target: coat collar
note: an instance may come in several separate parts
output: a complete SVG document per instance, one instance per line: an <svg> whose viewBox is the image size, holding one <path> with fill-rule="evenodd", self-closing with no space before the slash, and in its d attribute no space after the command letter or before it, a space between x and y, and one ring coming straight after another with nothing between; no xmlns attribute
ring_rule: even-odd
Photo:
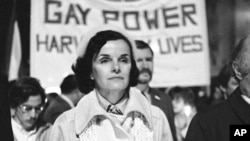
<svg viewBox="0 0 250 141"><path fill-rule="evenodd" d="M79 102L76 108L75 121L76 132L77 134L81 134L91 120L96 116L104 116L110 119L110 117L107 113L100 105L96 96L96 95L95 91L91 91L91 92L82 98ZM124 115L129 115L129 113L134 112L138 112L144 115L148 123L150 128L152 129L152 121L151 106L147 100L141 93L140 91L135 88L130 88L129 93L129 97L128 102L126 108L124 112Z"/></svg>
<svg viewBox="0 0 250 141"><path fill-rule="evenodd" d="M229 103L234 111L239 117L241 121L245 124L250 124L250 105L243 99L241 95L242 95L242 93L239 87L231 94L231 96L229 98Z"/></svg>

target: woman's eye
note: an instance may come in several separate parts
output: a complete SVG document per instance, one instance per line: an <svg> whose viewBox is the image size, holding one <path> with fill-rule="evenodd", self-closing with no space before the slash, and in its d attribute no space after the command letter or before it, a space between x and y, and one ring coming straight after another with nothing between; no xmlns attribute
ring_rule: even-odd
<svg viewBox="0 0 250 141"><path fill-rule="evenodd" d="M119 60L124 63L128 63L128 59L127 58L123 58Z"/></svg>
<svg viewBox="0 0 250 141"><path fill-rule="evenodd" d="M101 60L100 58L100 63L106 63L111 59L107 58L102 58Z"/></svg>
<svg viewBox="0 0 250 141"><path fill-rule="evenodd" d="M102 60L99 62L104 63L109 62L106 60Z"/></svg>

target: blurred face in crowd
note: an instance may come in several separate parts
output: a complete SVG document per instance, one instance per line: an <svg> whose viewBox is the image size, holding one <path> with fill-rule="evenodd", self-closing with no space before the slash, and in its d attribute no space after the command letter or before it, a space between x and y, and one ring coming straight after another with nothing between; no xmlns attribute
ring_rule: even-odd
<svg viewBox="0 0 250 141"><path fill-rule="evenodd" d="M42 99L40 95L36 95L34 96L30 96L27 101L23 103L16 108L14 118L25 130L29 131L33 129L34 129L35 124L38 118L38 117L43 109L42 104Z"/></svg>
<svg viewBox="0 0 250 141"><path fill-rule="evenodd" d="M95 56L94 56L92 68L92 77L93 77L96 84L97 89L102 93L102 92L106 93L112 91L117 91L124 90L128 87L129 81L129 77L131 69L131 57L129 45L124 40L120 39L116 40L107 41L107 43L101 48L100 53Z"/></svg>
<svg viewBox="0 0 250 141"><path fill-rule="evenodd" d="M150 82L152 78L153 68L153 55L150 50L150 49L145 48L147 49L136 49L135 54L135 58L137 67L139 71L139 74L138 83L142 83L144 84Z"/></svg>
<svg viewBox="0 0 250 141"><path fill-rule="evenodd" d="M224 96L226 99L226 95L224 91L225 91L225 88L221 86L217 87L215 87L215 90L213 94L213 99L216 100L220 100L224 99Z"/></svg>
<svg viewBox="0 0 250 141"><path fill-rule="evenodd" d="M228 95L229 95L237 88L238 84L237 80L233 77L231 77L228 82L227 89L228 90L226 90Z"/></svg>
<svg viewBox="0 0 250 141"><path fill-rule="evenodd" d="M214 97L215 99L219 100L223 98L223 96L226 100L231 93L232 95L232 93L238 86L239 85L236 79L232 76L233 77L230 77L228 81L226 89L224 86L220 85L220 86L215 88Z"/></svg>
<svg viewBox="0 0 250 141"><path fill-rule="evenodd" d="M182 112L183 108L185 107L185 103L183 99L184 98L179 97L175 97L172 101L173 109L174 113L178 113Z"/></svg>

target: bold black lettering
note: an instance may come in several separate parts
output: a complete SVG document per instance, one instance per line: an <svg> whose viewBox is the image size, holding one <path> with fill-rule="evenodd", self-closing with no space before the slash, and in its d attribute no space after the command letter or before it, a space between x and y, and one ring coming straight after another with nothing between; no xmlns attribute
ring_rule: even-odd
<svg viewBox="0 0 250 141"><path fill-rule="evenodd" d="M73 41L75 44L75 48L77 49L79 44L79 40L80 42L84 37L84 35L83 35L79 37L75 36L73 37Z"/></svg>
<svg viewBox="0 0 250 141"><path fill-rule="evenodd" d="M130 30L140 30L139 17L139 13L136 11L133 11L129 12L124 12L123 18L125 27L125 29ZM134 21L135 26L134 27L130 26L129 25L128 23L132 21ZM128 16L132 17L131 16L135 18L128 18L126 17L130 17Z"/></svg>
<svg viewBox="0 0 250 141"><path fill-rule="evenodd" d="M192 38L194 46L195 45L197 45L197 48L194 48L194 51L198 52L202 51L203 47L201 41L201 35L194 35Z"/></svg>
<svg viewBox="0 0 250 141"><path fill-rule="evenodd" d="M87 24L86 20L88 12L89 14L90 9L88 7L86 10L82 10L81 6L78 4L76 5L82 16L82 21L85 26Z"/></svg>
<svg viewBox="0 0 250 141"><path fill-rule="evenodd" d="M182 41L182 50L185 54L186 53L192 52L192 48L189 47L192 45L192 41L190 36L186 35L186 36L179 37Z"/></svg>
<svg viewBox="0 0 250 141"><path fill-rule="evenodd" d="M148 11L144 11L144 15L146 23L149 29L152 29L154 26L157 30L158 26L158 17L157 10L154 10L154 11L153 15L154 13L153 17L149 18Z"/></svg>
<svg viewBox="0 0 250 141"><path fill-rule="evenodd" d="M44 45L47 51L48 49L48 35L45 36L45 40L44 41L40 40L39 35L38 33L36 36L37 46L36 44L37 48L36 50L39 51L41 46Z"/></svg>
<svg viewBox="0 0 250 141"><path fill-rule="evenodd" d="M201 36L199 35L188 35L180 37L182 40L182 51L185 53L196 52L200 52L202 49Z"/></svg>
<svg viewBox="0 0 250 141"><path fill-rule="evenodd" d="M68 45L72 44L72 40L71 36L62 36L61 39L61 51L63 54L64 51L64 47L69 53L73 53L72 52L69 47Z"/></svg>
<svg viewBox="0 0 250 141"><path fill-rule="evenodd" d="M194 4L188 4L184 5L181 5L182 13L183 17L182 18L182 22L184 26L187 25L187 21L189 20L193 25L197 25L197 22L195 22L194 18L190 17L195 14L196 14L196 8Z"/></svg>
<svg viewBox="0 0 250 141"><path fill-rule="evenodd" d="M163 12L163 14L165 25L166 28L171 27L178 27L179 25L179 23L172 22L172 25L169 21L169 20L178 19L179 15L178 14L174 14L168 15L168 12L173 11L177 9L177 7L174 7L170 8L164 8L162 12Z"/></svg>
<svg viewBox="0 0 250 141"><path fill-rule="evenodd" d="M176 54L177 53L179 52L180 44L181 43L179 38L177 38L176 44L173 38L168 38L166 39L169 50L171 51L172 46L173 47Z"/></svg>
<svg viewBox="0 0 250 141"><path fill-rule="evenodd" d="M57 44L55 36L53 36L52 39L51 44L49 49L50 53L54 47L57 51L57 52L61 52L60 51L58 44Z"/></svg>
<svg viewBox="0 0 250 141"><path fill-rule="evenodd" d="M162 42L161 42L162 40L158 38L157 41L160 49L160 52L161 54L167 54L170 53L170 46L169 46L167 44L166 49L165 48L163 48L163 46L162 46ZM164 49L165 49L165 50Z"/></svg>
<svg viewBox="0 0 250 141"><path fill-rule="evenodd" d="M77 17L75 12L74 7L72 4L70 4L68 13L67 14L65 24L68 24L70 19L73 19L71 18L75 19L76 23L79 24L79 21Z"/></svg>
<svg viewBox="0 0 250 141"><path fill-rule="evenodd" d="M109 20L117 21L119 16L119 15L118 11L105 11L105 10L101 13L103 13L104 21L105 24L107 24Z"/></svg>
<svg viewBox="0 0 250 141"><path fill-rule="evenodd" d="M73 42L75 42L75 46L77 49L78 45L78 41L76 36L73 37Z"/></svg>
<svg viewBox="0 0 250 141"><path fill-rule="evenodd" d="M61 7L61 2L59 1L50 1L46 0L45 3L45 23L61 23L62 17L62 16L61 12L54 12L54 17L49 17L50 9L50 6L54 5L58 7ZM51 8L51 9L55 9L56 8Z"/></svg>

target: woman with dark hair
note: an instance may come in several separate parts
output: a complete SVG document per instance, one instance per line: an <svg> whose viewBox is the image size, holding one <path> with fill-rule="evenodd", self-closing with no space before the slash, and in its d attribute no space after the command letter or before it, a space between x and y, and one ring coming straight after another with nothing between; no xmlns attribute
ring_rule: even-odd
<svg viewBox="0 0 250 141"><path fill-rule="evenodd" d="M56 121L53 126L51 140L66 140L70 141L83 140L99 140L104 141L117 140L138 140L147 141L151 140L158 141L172 141L172 137L169 125L167 119L162 111L155 107L150 105L146 98L137 89L131 87L136 85L138 73L133 54L133 42L124 33L117 29L110 28L96 30L93 34L87 34L88 36L79 47L78 58L72 68L75 73L81 93L89 93L80 100L77 106L73 109L62 114Z"/></svg>

